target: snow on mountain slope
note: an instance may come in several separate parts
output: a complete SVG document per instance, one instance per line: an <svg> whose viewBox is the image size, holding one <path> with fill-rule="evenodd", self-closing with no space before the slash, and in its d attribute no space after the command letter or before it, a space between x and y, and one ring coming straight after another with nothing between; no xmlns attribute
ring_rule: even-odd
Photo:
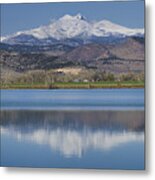
<svg viewBox="0 0 155 180"><path fill-rule="evenodd" d="M106 20L104 20L99 22L98 22L93 25L93 31L92 29L93 33L92 34L96 36L129 36L140 35L144 34L144 30L142 29L132 29L128 28L118 25Z"/></svg>
<svg viewBox="0 0 155 180"><path fill-rule="evenodd" d="M50 43L54 41L58 41L68 39L77 38L85 40L90 39L92 38L90 37L108 37L112 36L116 37L137 36L143 36L144 34L144 29L132 29L128 28L118 25L106 20L104 20L97 22L91 22L86 20L86 18L79 14L75 15L77 16L66 15L48 25L33 29L25 31L21 31L9 36L3 37L1 39L2 42L10 44L46 44Z"/></svg>

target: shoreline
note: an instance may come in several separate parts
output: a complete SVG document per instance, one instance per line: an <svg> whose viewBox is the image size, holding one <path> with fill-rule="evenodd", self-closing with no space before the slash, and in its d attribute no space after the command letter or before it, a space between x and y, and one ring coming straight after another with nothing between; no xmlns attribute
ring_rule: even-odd
<svg viewBox="0 0 155 180"><path fill-rule="evenodd" d="M76 83L72 82L68 83L62 83L58 82L60 83L55 83L48 85L50 84L19 84L5 85L1 85L0 89L2 90L3 89L111 89L109 88L113 89L130 88L144 88L145 86L144 82L124 82L120 83L114 82L104 82L86 83Z"/></svg>

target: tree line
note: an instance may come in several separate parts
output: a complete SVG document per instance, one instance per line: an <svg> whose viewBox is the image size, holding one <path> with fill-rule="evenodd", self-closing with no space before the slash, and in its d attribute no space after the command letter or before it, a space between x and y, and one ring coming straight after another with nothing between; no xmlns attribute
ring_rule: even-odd
<svg viewBox="0 0 155 180"><path fill-rule="evenodd" d="M144 73L136 73L138 74L132 73L124 73L116 74L109 72L97 70L84 70L82 71L78 74L74 74L61 72L57 72L53 70L33 70L22 73L18 73L13 71L8 70L10 71L4 71L1 75L1 83L2 85L9 84L31 84L40 83L49 85L56 82L96 82L109 81L113 82L134 81L144 81Z"/></svg>

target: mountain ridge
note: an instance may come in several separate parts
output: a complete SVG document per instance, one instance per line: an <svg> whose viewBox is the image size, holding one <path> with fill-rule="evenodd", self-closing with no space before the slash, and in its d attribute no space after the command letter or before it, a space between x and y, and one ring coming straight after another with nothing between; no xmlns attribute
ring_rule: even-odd
<svg viewBox="0 0 155 180"><path fill-rule="evenodd" d="M80 14L78 14L74 16L69 15L65 15L62 17L54 21L47 25L32 29L24 31L20 31L12 35L1 37L1 42L8 44L12 44L39 45L47 45L52 44L59 43L68 39L71 43L70 42L71 46L73 41L75 45L80 43L77 41L81 41L82 44L91 43L89 42L94 42L94 40L102 39L104 42L104 39L109 38L117 38L115 39L120 38L133 36L137 36L139 37L144 36L144 29L139 29L137 28L133 29L122 26L111 22L107 20L103 20L94 22L92 21L88 21L85 17Z"/></svg>

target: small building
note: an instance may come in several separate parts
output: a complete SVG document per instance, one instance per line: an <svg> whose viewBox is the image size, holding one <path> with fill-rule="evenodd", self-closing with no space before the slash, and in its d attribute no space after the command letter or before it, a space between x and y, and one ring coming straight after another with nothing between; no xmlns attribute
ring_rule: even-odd
<svg viewBox="0 0 155 180"><path fill-rule="evenodd" d="M84 79L83 82L89 82L88 79Z"/></svg>
<svg viewBox="0 0 155 180"><path fill-rule="evenodd" d="M80 80L78 79L74 79L73 82L80 82Z"/></svg>

